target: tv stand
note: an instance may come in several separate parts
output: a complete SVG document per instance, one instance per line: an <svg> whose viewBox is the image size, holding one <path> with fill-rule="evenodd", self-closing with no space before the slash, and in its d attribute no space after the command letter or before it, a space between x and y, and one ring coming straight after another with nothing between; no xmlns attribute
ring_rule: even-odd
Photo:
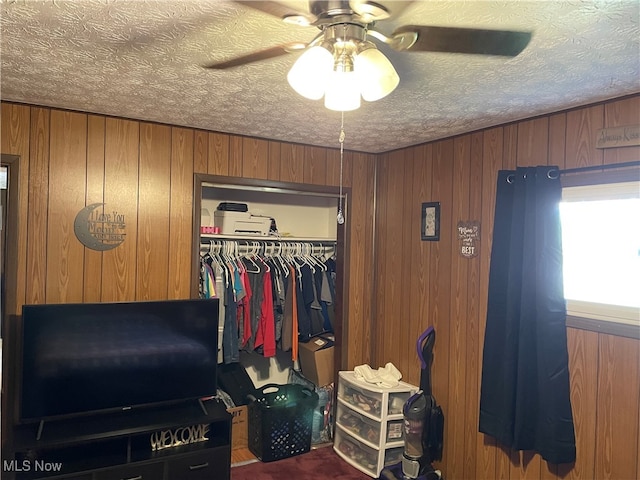
<svg viewBox="0 0 640 480"><path fill-rule="evenodd" d="M2 478L14 478L18 480L54 479L77 480L103 480L135 478L141 480L205 480L230 478L231 433L231 416L222 403L214 399L176 405L125 410L116 413L91 415L60 420L48 420L45 430L42 422L14 427L14 459L3 462Z"/></svg>

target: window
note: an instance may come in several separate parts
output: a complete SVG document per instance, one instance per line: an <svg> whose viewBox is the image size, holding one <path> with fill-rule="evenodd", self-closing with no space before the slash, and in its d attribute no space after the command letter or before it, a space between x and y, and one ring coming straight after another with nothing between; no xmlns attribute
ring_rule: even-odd
<svg viewBox="0 0 640 480"><path fill-rule="evenodd" d="M639 331L632 336L640 335L640 180L609 183L567 186L563 187L563 198L560 208L563 240L564 288L568 316L585 320L593 325L608 322L630 327Z"/></svg>

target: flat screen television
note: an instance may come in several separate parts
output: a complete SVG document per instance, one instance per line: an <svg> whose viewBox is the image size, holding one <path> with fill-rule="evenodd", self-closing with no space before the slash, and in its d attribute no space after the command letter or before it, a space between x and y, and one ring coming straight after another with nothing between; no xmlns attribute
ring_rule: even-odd
<svg viewBox="0 0 640 480"><path fill-rule="evenodd" d="M20 418L22 422L38 421L103 411L124 410L157 404L195 400L217 394L217 377L218 299L198 299L112 303L25 305L22 310L22 352Z"/></svg>

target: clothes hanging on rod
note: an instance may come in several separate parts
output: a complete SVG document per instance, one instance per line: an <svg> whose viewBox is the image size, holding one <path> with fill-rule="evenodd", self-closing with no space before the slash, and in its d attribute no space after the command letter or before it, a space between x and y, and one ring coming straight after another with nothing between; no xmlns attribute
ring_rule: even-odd
<svg viewBox="0 0 640 480"><path fill-rule="evenodd" d="M266 357L276 356L276 350L291 351L292 360L297 360L298 342L306 342L315 335L325 332L333 332L335 296L335 257L336 247L335 242L305 242L289 241L212 239L201 244L199 293L202 298L220 297L218 363L238 363L241 350L259 353Z"/></svg>

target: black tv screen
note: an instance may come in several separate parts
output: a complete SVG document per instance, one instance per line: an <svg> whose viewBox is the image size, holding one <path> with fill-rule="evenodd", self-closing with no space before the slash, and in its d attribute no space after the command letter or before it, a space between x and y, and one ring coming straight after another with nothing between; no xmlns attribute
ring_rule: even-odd
<svg viewBox="0 0 640 480"><path fill-rule="evenodd" d="M25 422L106 410L126 409L153 404L182 401L215 395L217 386L216 369L217 365L218 299L199 299L117 303L24 305L22 312L23 334L23 362L21 376L21 420Z"/></svg>

